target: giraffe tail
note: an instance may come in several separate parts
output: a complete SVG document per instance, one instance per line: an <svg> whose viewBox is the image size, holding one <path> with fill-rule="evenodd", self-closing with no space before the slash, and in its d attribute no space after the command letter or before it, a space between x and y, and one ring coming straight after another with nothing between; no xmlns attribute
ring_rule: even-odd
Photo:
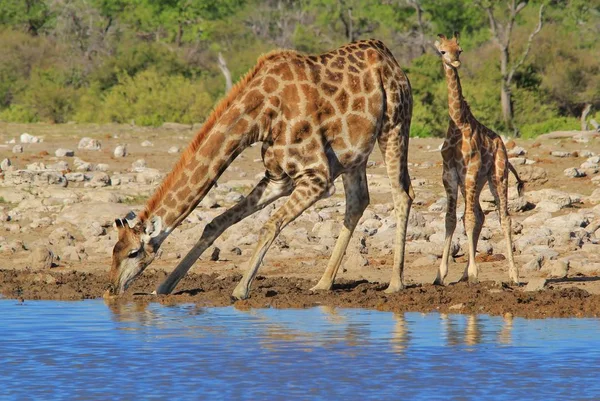
<svg viewBox="0 0 600 401"><path fill-rule="evenodd" d="M517 189L519 197L523 196L524 190L524 181L521 180L516 170L513 165L509 162L508 163L508 167L515 177L517 181Z"/></svg>

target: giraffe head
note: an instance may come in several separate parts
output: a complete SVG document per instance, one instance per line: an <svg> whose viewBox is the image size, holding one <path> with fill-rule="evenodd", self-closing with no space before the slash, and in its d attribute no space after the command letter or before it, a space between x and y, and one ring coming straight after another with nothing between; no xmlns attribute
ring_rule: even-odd
<svg viewBox="0 0 600 401"><path fill-rule="evenodd" d="M114 225L118 232L118 240L113 249L112 259L112 263L109 275L111 285L109 289L109 293L118 295L125 291L134 279L143 272L146 267L152 262L160 245L160 240L162 231L162 222L161 218L156 216L150 219L143 221L136 216L134 212L130 212L124 219L116 219Z"/></svg>
<svg viewBox="0 0 600 401"><path fill-rule="evenodd" d="M435 42L435 46L442 58L443 62L447 65L458 69L461 64L459 57L462 52L462 49L459 44L459 32L454 32L454 38L448 39L442 34L438 34L439 40Z"/></svg>

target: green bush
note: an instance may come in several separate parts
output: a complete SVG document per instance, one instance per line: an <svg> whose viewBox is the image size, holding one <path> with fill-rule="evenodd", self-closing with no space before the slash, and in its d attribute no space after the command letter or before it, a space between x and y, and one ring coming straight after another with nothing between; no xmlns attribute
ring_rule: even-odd
<svg viewBox="0 0 600 401"><path fill-rule="evenodd" d="M25 123L29 123L38 122L38 117L35 112L23 105L16 104L9 107L5 109L0 112L0 121L14 122Z"/></svg>
<svg viewBox="0 0 600 401"><path fill-rule="evenodd" d="M432 129L424 125L417 123L412 123L411 125L410 136L413 137L419 137L421 138L426 137L430 137L434 136Z"/></svg>
<svg viewBox="0 0 600 401"><path fill-rule="evenodd" d="M126 74L121 74L118 79L118 84L112 87L104 97L96 86L91 88L81 97L80 109L76 116L76 121L87 122L108 122L127 123L134 122L138 125L150 125L157 126L168 121L175 121L183 123L192 123L202 121L209 114L214 102L203 86L202 82L195 82L179 75L162 75L153 68L131 77Z"/></svg>
<svg viewBox="0 0 600 401"><path fill-rule="evenodd" d="M4 118L14 121L22 122L39 121L43 121L55 123L66 123L72 116L77 103L77 91L73 86L69 86L64 74L54 69L36 69L32 73L25 89L15 95L15 99L7 111L3 112Z"/></svg>
<svg viewBox="0 0 600 401"><path fill-rule="evenodd" d="M580 129L580 123L578 119L570 117L556 117L540 122L532 123L521 126L521 134L523 138L534 138L539 135L555 131L566 130L576 130Z"/></svg>

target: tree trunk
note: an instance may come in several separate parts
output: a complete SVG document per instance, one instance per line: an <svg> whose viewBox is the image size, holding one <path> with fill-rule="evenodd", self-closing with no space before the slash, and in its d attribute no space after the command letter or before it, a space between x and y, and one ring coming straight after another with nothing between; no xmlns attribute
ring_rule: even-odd
<svg viewBox="0 0 600 401"><path fill-rule="evenodd" d="M591 112L592 104L588 103L586 103L582 111L580 119L581 123L581 130L583 131L587 131L588 129L588 124L586 120L589 113Z"/></svg>
<svg viewBox="0 0 600 401"><path fill-rule="evenodd" d="M227 66L226 61L223 56L221 52L219 52L218 55L218 65L225 78L226 86L226 93L230 91L232 87L232 79L231 74Z"/></svg>
<svg viewBox="0 0 600 401"><path fill-rule="evenodd" d="M509 78L508 71L509 55L509 51L508 47L503 46L501 49L501 77L502 75L501 84L501 103L503 119L505 124L508 129L515 131L513 119L513 114L512 101Z"/></svg>
<svg viewBox="0 0 600 401"><path fill-rule="evenodd" d="M349 8L348 11L348 17L349 23L348 21L349 27L349 34L348 36L349 42L353 42L354 40L353 22L352 17L352 8Z"/></svg>

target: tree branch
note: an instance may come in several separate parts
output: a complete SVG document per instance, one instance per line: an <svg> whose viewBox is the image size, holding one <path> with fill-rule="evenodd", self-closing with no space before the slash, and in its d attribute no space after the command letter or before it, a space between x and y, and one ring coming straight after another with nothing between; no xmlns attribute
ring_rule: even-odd
<svg viewBox="0 0 600 401"><path fill-rule="evenodd" d="M420 43L421 50L422 54L426 54L425 37L425 33L423 20L422 16L423 10L419 0L406 0L408 4L414 8L416 12L417 16L417 21L419 29Z"/></svg>
<svg viewBox="0 0 600 401"><path fill-rule="evenodd" d="M219 52L218 55L218 65L225 78L226 84L226 93L229 92L232 87L232 79L231 74L228 68L225 60L221 52Z"/></svg>
<svg viewBox="0 0 600 401"><path fill-rule="evenodd" d="M490 28L493 38L499 47L503 48L503 43L501 40L496 19L494 15L492 6L484 5L480 0L476 0L475 3L482 9L487 13L489 20Z"/></svg>
<svg viewBox="0 0 600 401"><path fill-rule="evenodd" d="M517 69L521 67L524 62L530 51L531 45L533 40L536 35L540 32L543 25L543 17L544 3L540 7L539 11L538 24L534 31L530 35L525 49L521 57L518 61L511 69L508 75L507 79L507 83L510 84Z"/></svg>

